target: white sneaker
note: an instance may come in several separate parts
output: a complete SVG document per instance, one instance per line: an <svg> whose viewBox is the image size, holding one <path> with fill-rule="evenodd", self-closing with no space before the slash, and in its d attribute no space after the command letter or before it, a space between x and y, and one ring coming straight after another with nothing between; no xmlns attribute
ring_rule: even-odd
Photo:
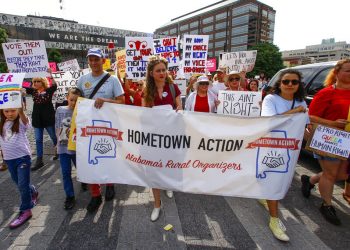
<svg viewBox="0 0 350 250"><path fill-rule="evenodd" d="M165 192L167 197L171 199L172 197L173 199L173 191L166 190Z"/></svg>
<svg viewBox="0 0 350 250"><path fill-rule="evenodd" d="M153 210L151 214L151 221L154 222L157 220L158 220L158 219L160 215L161 208L160 207L158 208L153 208Z"/></svg>
<svg viewBox="0 0 350 250"><path fill-rule="evenodd" d="M269 227L275 237L280 240L285 242L289 241L289 238L285 231L285 227L284 226L282 222L280 222L279 218L274 217L270 217L270 220ZM282 224L283 226L284 228L282 228Z"/></svg>

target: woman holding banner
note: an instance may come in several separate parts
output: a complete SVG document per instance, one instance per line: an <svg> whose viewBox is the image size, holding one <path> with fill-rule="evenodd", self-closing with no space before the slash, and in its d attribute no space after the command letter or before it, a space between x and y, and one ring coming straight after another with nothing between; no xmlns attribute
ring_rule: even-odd
<svg viewBox="0 0 350 250"><path fill-rule="evenodd" d="M225 89L228 91L244 91L244 88L241 87L241 77L239 72L235 71L231 71L226 77L226 85L229 86Z"/></svg>
<svg viewBox="0 0 350 250"><path fill-rule="evenodd" d="M142 106L147 107L151 107L165 105L170 105L173 109L178 110L182 110L182 103L180 97L181 93L177 85L173 83L167 72L168 66L168 61L164 58L157 56L150 56L147 66L146 82L146 86L143 95L142 102ZM159 217L161 208L160 189L152 188L154 199L154 208L151 214L151 220L152 222L156 221ZM170 198L174 197L172 191L166 191L166 195Z"/></svg>
<svg viewBox="0 0 350 250"><path fill-rule="evenodd" d="M49 87L47 78L43 77L34 77L32 80L32 88L26 88L26 93L32 95L34 104L33 103L32 122L32 126L34 127L36 146L37 155L37 159L35 165L32 169L32 172L44 166L43 157L43 133L45 128L47 131L55 147L57 142L55 131L55 110L52 103L52 97L57 88L56 82L51 75L52 81L52 85L53 86ZM58 158L57 153L55 151L54 161ZM49 73L51 74L51 69L48 69Z"/></svg>
<svg viewBox="0 0 350 250"><path fill-rule="evenodd" d="M309 111L311 122L340 129L344 129L349 122L350 94L350 59L343 59L345 60L340 60L330 72L325 81L325 88L319 91L314 97L310 105L310 109ZM341 223L331 202L333 193L333 189L335 181L348 179L349 173L347 172L349 163L345 160L341 160L336 158L314 154L316 160L317 158L322 169L322 174L315 175L311 177L305 175L301 176L303 196L308 197L313 186L319 181L319 189L323 202L320 208L320 212L327 221L335 225L340 225ZM349 185L347 182L343 196L346 201L350 203L350 190Z"/></svg>
<svg viewBox="0 0 350 250"><path fill-rule="evenodd" d="M261 116L273 116L281 114L292 114L300 112L306 112L307 106L304 100L304 89L301 83L301 75L298 71L294 70L287 70L282 72L279 78L274 87L274 93L265 97L263 101L262 106ZM282 241L289 241L289 238L285 232L286 231L285 227L278 217L278 200L258 200L268 210L270 214L270 218L269 227L273 234L276 238Z"/></svg>

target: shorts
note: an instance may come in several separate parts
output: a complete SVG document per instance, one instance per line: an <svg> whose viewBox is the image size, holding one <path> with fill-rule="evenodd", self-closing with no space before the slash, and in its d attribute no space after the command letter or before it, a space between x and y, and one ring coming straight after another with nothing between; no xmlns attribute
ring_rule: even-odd
<svg viewBox="0 0 350 250"><path fill-rule="evenodd" d="M332 161L334 162L341 161L340 159L332 157L326 156L322 156L318 154L314 153L313 154L315 159L322 160Z"/></svg>

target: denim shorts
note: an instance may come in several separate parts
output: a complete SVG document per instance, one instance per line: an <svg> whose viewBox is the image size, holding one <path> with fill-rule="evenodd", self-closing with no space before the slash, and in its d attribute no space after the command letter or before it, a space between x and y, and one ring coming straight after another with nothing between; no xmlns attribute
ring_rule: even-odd
<svg viewBox="0 0 350 250"><path fill-rule="evenodd" d="M314 158L320 160L334 161L333 162L341 161L340 159L332 157L326 156L322 156L318 154L314 153L313 154Z"/></svg>

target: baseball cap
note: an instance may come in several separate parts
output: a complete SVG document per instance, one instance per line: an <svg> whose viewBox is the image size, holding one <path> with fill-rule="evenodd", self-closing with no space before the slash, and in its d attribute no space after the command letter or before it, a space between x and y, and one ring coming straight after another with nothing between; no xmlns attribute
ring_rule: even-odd
<svg viewBox="0 0 350 250"><path fill-rule="evenodd" d="M97 48L91 48L88 50L87 57L90 56L96 56L101 58L105 57L104 56L101 49Z"/></svg>

